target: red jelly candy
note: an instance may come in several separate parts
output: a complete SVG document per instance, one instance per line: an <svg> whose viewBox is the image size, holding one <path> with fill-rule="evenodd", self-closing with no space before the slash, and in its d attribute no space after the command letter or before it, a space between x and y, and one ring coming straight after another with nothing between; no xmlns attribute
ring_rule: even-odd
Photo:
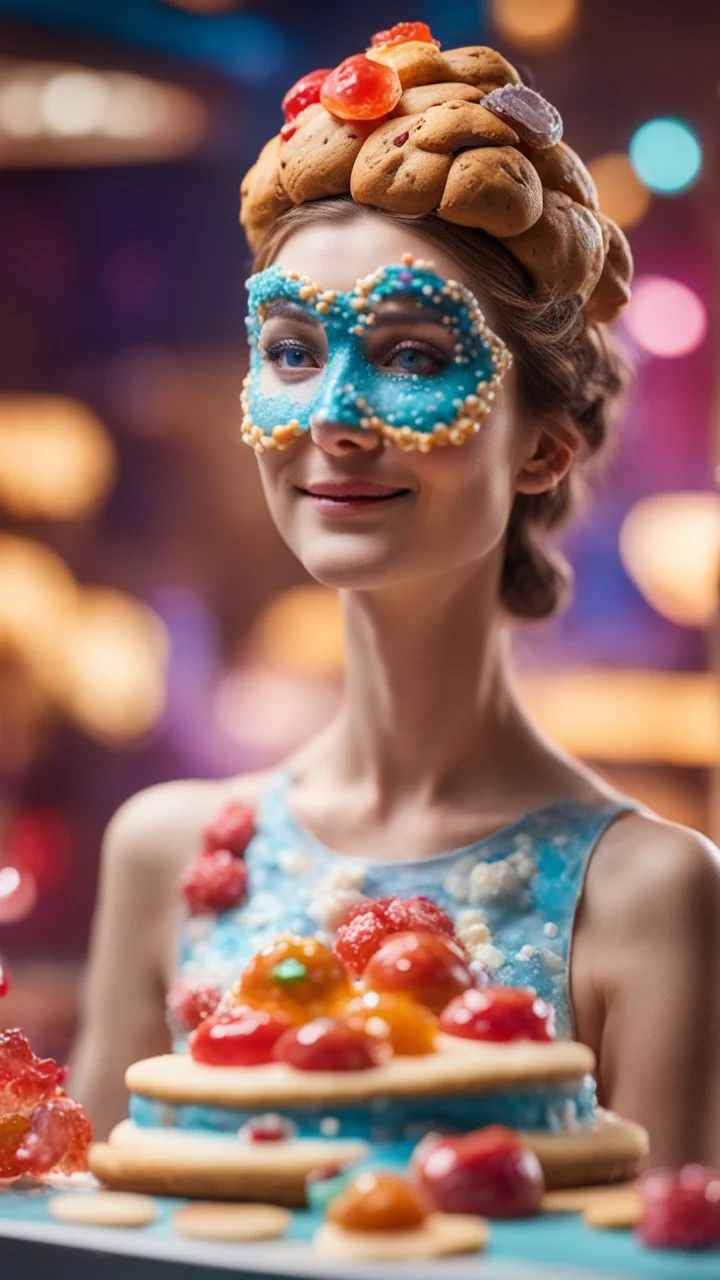
<svg viewBox="0 0 720 1280"><path fill-rule="evenodd" d="M30 1126L30 1119L18 1114L0 1116L0 1179L7 1179L19 1177L23 1171L17 1163L17 1152Z"/></svg>
<svg viewBox="0 0 720 1280"><path fill-rule="evenodd" d="M402 94L402 87L397 71L391 65L370 59L363 53L347 58L328 74L320 89L320 100L327 110L341 119L354 120L376 120L390 112L397 104Z"/></svg>
<svg viewBox="0 0 720 1280"><path fill-rule="evenodd" d="M441 1030L448 1034L463 1038L499 1042L518 1040L549 1041L554 1038L554 1009L529 989L490 986L480 990L468 990L451 1001L441 1014L440 1023Z"/></svg>
<svg viewBox="0 0 720 1280"><path fill-rule="evenodd" d="M286 1032L276 1043L274 1057L301 1071L349 1071L362 1070L383 1064L392 1056L392 1050L388 1042L379 1040L358 1027L351 1026L333 1018L321 1017Z"/></svg>
<svg viewBox="0 0 720 1280"><path fill-rule="evenodd" d="M439 1013L452 998L474 985L474 978L469 968L463 948L451 939L427 930L416 930L395 935L387 939L370 960L363 973L363 983L369 989L380 992L405 991L434 1012Z"/></svg>
<svg viewBox="0 0 720 1280"><path fill-rule="evenodd" d="M22 1031L17 1028L0 1032L0 1116L20 1111L30 1111L40 1102L46 1101L58 1093L65 1074L52 1059L40 1059L36 1057Z"/></svg>
<svg viewBox="0 0 720 1280"><path fill-rule="evenodd" d="M268 1113L253 1117L238 1130L238 1138L242 1141L250 1143L262 1143L292 1140L296 1136L297 1128L294 1122L276 1113Z"/></svg>
<svg viewBox="0 0 720 1280"><path fill-rule="evenodd" d="M222 996L220 988L211 983L199 983L194 985L183 979L179 979L170 990L166 1002L167 1011L173 1022L183 1031L192 1031L204 1020L216 1011Z"/></svg>
<svg viewBox="0 0 720 1280"><path fill-rule="evenodd" d="M240 905L247 895L247 871L244 863L226 848L202 854L192 863L181 880L181 889L192 914L223 911Z"/></svg>
<svg viewBox="0 0 720 1280"><path fill-rule="evenodd" d="M254 812L250 806L240 801L231 801L205 829L203 835L205 852L212 852L223 850L228 850L237 857L241 856L255 833Z"/></svg>
<svg viewBox="0 0 720 1280"><path fill-rule="evenodd" d="M0 998L4 996L8 993L10 986L9 973L0 960Z"/></svg>
<svg viewBox="0 0 720 1280"><path fill-rule="evenodd" d="M410 41L430 42L440 48L440 41L433 37L428 24L421 22L398 22L388 29L377 32L371 37L371 47L382 45L386 47Z"/></svg>
<svg viewBox="0 0 720 1280"><path fill-rule="evenodd" d="M454 937L454 928L452 920L444 911L427 897L419 896L408 900L392 897L372 900L360 903L351 909L338 930L334 948L336 953L357 976L362 974L371 957L386 938L393 934L415 929L425 929L450 937Z"/></svg>
<svg viewBox="0 0 720 1280"><path fill-rule="evenodd" d="M720 1245L720 1170L696 1165L688 1165L679 1170L662 1169L649 1171L639 1180L642 1215L638 1231L639 1237L646 1246L657 1248L697 1249Z"/></svg>
<svg viewBox="0 0 720 1280"><path fill-rule="evenodd" d="M544 1189L543 1172L537 1156L520 1142L513 1130L500 1126L491 1126L460 1137L443 1137L428 1135L416 1148L411 1161L411 1175L440 1211L497 1218L515 1218L535 1215L540 1211Z"/></svg>
<svg viewBox="0 0 720 1280"><path fill-rule="evenodd" d="M286 93L282 100L282 106L286 123L292 122L306 107L320 101L320 88L332 69L327 68L311 72L297 80Z"/></svg>
<svg viewBox="0 0 720 1280"><path fill-rule="evenodd" d="M190 1036L189 1045L190 1053L196 1062L214 1066L254 1066L268 1063L273 1060L273 1050L277 1041L289 1027L289 1020L280 1013L240 1006L206 1018Z"/></svg>
<svg viewBox="0 0 720 1280"><path fill-rule="evenodd" d="M81 1105L66 1097L60 1097L40 1104L33 1110L29 1128L17 1152L16 1160L21 1171L36 1176L41 1176L51 1172L69 1175L87 1170L87 1155L92 1136L92 1125Z"/></svg>

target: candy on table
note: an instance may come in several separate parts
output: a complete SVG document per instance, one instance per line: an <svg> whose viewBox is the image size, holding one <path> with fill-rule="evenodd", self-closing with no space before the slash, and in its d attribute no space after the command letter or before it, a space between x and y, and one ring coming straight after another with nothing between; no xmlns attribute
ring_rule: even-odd
<svg viewBox="0 0 720 1280"><path fill-rule="evenodd" d="M371 38L370 48L387 47L410 41L430 42L440 48L440 41L433 37L428 24L421 22L398 22L388 29L382 30L374 34Z"/></svg>
<svg viewBox="0 0 720 1280"><path fill-rule="evenodd" d="M0 1031L0 1116L16 1112L29 1113L38 1103L46 1101L59 1094L67 1073L66 1068L59 1068L53 1059L39 1059L34 1053L24 1033L18 1028Z"/></svg>
<svg viewBox="0 0 720 1280"><path fill-rule="evenodd" d="M405 1231L421 1226L433 1211L432 1203L423 1191L401 1176L382 1172L368 1171L360 1174L346 1185L337 1197L329 1202L326 1213L326 1219L348 1231Z"/></svg>
<svg viewBox="0 0 720 1280"><path fill-rule="evenodd" d="M402 94L401 81L395 68L362 54L357 54L345 59L333 69L323 82L320 91L320 102L332 115L345 120L378 120L388 114L397 104Z"/></svg>
<svg viewBox="0 0 720 1280"><path fill-rule="evenodd" d="M203 831L203 840L205 851L210 852L221 850L227 850L238 857L242 856L255 833L255 817L253 808L245 803L238 801L230 801L215 818Z"/></svg>
<svg viewBox="0 0 720 1280"><path fill-rule="evenodd" d="M87 1153L92 1134L92 1127L82 1107L67 1097L62 1088L67 1072L50 1059L40 1059L35 1055L22 1031L17 1028L0 1033L0 1179L14 1179L25 1173L40 1178L49 1173L72 1173L87 1170Z"/></svg>
<svg viewBox="0 0 720 1280"><path fill-rule="evenodd" d="M533 1216L540 1212L544 1190L543 1172L537 1156L522 1144L514 1131L502 1126L491 1126L457 1137L430 1134L418 1144L411 1159L410 1169L413 1179L423 1190L438 1210L448 1213L475 1215L492 1218L515 1218Z"/></svg>
<svg viewBox="0 0 720 1280"><path fill-rule="evenodd" d="M17 1152L30 1126L30 1121L28 1117L16 1113L0 1116L0 1180L14 1179L21 1176L22 1171L17 1162Z"/></svg>
<svg viewBox="0 0 720 1280"><path fill-rule="evenodd" d="M181 1030L187 1032L195 1030L199 1024L216 1011L221 1000L222 992L214 983L193 983L185 978L180 978L173 985L166 999L166 1010L173 1023Z"/></svg>
<svg viewBox="0 0 720 1280"><path fill-rule="evenodd" d="M251 1144L293 1140L297 1133L297 1126L289 1119L277 1113L266 1113L254 1117L241 1126L237 1135L239 1140Z"/></svg>
<svg viewBox="0 0 720 1280"><path fill-rule="evenodd" d="M392 1049L390 1043L369 1034L361 1028L349 1025L338 1019L319 1017L297 1028L291 1028L277 1041L274 1051L274 1058L301 1071L358 1071L381 1065L392 1057Z"/></svg>
<svg viewBox="0 0 720 1280"><path fill-rule="evenodd" d="M318 939L287 934L279 937L256 953L231 991L230 1001L268 1009L281 1009L295 1024L323 1014L333 1013L349 1000L353 993L350 977L345 967L332 950Z"/></svg>
<svg viewBox="0 0 720 1280"><path fill-rule="evenodd" d="M184 873L181 882L181 890L192 914L224 911L240 905L247 897L247 870L243 861L226 848L202 852Z"/></svg>
<svg viewBox="0 0 720 1280"><path fill-rule="evenodd" d="M16 1162L21 1172L37 1176L52 1172L69 1175L87 1170L87 1155L92 1136L92 1126L83 1108L69 1097L59 1097L39 1104L34 1110L30 1119L30 1124L16 1153Z"/></svg>
<svg viewBox="0 0 720 1280"><path fill-rule="evenodd" d="M305 1185L307 1202L310 1209L324 1213L329 1203L335 1199L339 1194L356 1176L352 1167L335 1165L312 1170L307 1176Z"/></svg>
<svg viewBox="0 0 720 1280"><path fill-rule="evenodd" d="M455 938L455 932L452 920L444 911L427 897L419 896L408 900L392 897L364 901L351 908L337 932L334 948L336 953L358 977L362 974L372 956L386 938L394 934L414 929L425 929Z"/></svg>
<svg viewBox="0 0 720 1280"><path fill-rule="evenodd" d="M554 1038L554 1009L532 990L520 988L489 986L482 989L470 989L453 999L441 1013L440 1026L443 1032L457 1037L496 1042L508 1042L520 1039L548 1042Z"/></svg>
<svg viewBox="0 0 720 1280"><path fill-rule="evenodd" d="M720 1246L720 1170L692 1164L679 1169L657 1169L646 1172L639 1181L641 1213L638 1235L644 1245L655 1248L696 1249Z"/></svg>
<svg viewBox="0 0 720 1280"><path fill-rule="evenodd" d="M208 1016L189 1036L189 1051L195 1062L217 1067L252 1066L267 1064L273 1060L273 1050L277 1041L290 1026L289 1020L282 1011L254 1008L247 1006L236 1006Z"/></svg>
<svg viewBox="0 0 720 1280"><path fill-rule="evenodd" d="M475 981L462 946L450 938L423 929L397 934L388 938L371 958L363 974L363 984L367 989L387 992L404 991L435 1013L440 1013L451 999L474 985Z"/></svg>
<svg viewBox="0 0 720 1280"><path fill-rule="evenodd" d="M389 1041L396 1055L415 1056L425 1055L435 1051L438 1022L436 1016L406 993L365 991L353 999L343 1011L343 1019L351 1025L360 1026L370 1034Z"/></svg>

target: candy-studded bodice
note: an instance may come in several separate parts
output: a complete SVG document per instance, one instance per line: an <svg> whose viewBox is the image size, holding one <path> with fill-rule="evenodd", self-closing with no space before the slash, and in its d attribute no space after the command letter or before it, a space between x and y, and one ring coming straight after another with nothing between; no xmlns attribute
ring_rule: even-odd
<svg viewBox="0 0 720 1280"><path fill-rule="evenodd" d="M244 853L249 893L241 906L213 914L194 914L183 919L179 951L179 976L193 983L209 981L224 989L231 985L256 951L281 931L331 937L351 907L364 898L426 896L448 912L475 965L503 985L532 987L555 1006L558 1037L572 1037L573 1027L569 991L569 958L574 920L590 855L602 834L630 802L608 798L589 803L565 798L529 813L493 835L451 852L404 862L375 860L338 853L327 847L296 822L286 801L292 775L282 770L272 775L255 814L256 831Z"/></svg>

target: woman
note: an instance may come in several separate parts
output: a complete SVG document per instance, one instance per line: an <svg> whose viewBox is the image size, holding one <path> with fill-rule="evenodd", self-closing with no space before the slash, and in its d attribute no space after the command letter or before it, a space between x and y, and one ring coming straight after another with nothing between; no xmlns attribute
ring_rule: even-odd
<svg viewBox="0 0 720 1280"><path fill-rule="evenodd" d="M230 978L263 940L283 928L333 931L351 904L365 897L428 895L450 912L479 969L496 982L533 986L556 1005L560 1034L574 1035L596 1051L600 1102L648 1127L653 1163L720 1162L720 872L716 850L699 834L659 819L560 751L530 722L515 688L507 639L514 619L548 617L561 601L568 573L544 537L569 514L591 454L602 454L626 379L622 360L605 328L628 294L630 258L621 233L598 212L590 177L576 154L558 144L554 109L529 90L491 110L493 88L517 86L518 73L490 49L432 51L389 40L385 61L401 79L392 118L367 122L334 116L300 84L300 112L267 147L243 184L243 220L256 253L248 319L252 363L244 394L243 438L257 449L261 481L276 528L314 580L338 590L346 618L347 664L343 706L331 724L276 771L218 782L181 782L151 788L124 804L107 831L86 1014L72 1085L103 1133L126 1112L123 1071L132 1060L168 1049L163 999L177 972L177 931L185 979ZM241 910L180 924L178 881L208 822L230 798L254 807L258 833L245 852L251 895ZM435 192L439 155L445 187Z"/></svg>

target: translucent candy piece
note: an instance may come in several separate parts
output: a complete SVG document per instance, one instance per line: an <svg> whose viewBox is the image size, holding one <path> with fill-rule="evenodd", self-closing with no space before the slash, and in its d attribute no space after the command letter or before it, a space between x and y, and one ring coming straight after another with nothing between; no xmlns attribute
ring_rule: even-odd
<svg viewBox="0 0 720 1280"><path fill-rule="evenodd" d="M21 1176L23 1171L17 1163L17 1152L31 1123L27 1117L17 1114L0 1116L0 1179L9 1179Z"/></svg>
<svg viewBox="0 0 720 1280"><path fill-rule="evenodd" d="M70 1098L60 1097L39 1104L32 1113L29 1129L18 1149L16 1159L21 1171L37 1177L53 1172L69 1175L87 1170L87 1155L92 1136L92 1125L83 1108Z"/></svg>
<svg viewBox="0 0 720 1280"><path fill-rule="evenodd" d="M397 71L390 65L369 58L363 53L345 59L324 79L320 92L320 101L330 113L342 119L353 120L376 120L388 114L397 104L402 94L402 86Z"/></svg>
<svg viewBox="0 0 720 1280"><path fill-rule="evenodd" d="M16 1113L29 1114L37 1104L51 1099L59 1092L65 1074L52 1059L40 1059L34 1054L24 1033L18 1028L0 1032L0 1116Z"/></svg>
<svg viewBox="0 0 720 1280"><path fill-rule="evenodd" d="M432 1211L432 1205L425 1192L399 1175L372 1171L358 1174L328 1206L326 1218L349 1231L375 1231L408 1230L421 1226Z"/></svg>
<svg viewBox="0 0 720 1280"><path fill-rule="evenodd" d="M563 123L559 111L538 92L523 84L508 84L494 90L483 98L482 106L513 127L522 140L531 147L547 150L561 140L563 132Z"/></svg>

